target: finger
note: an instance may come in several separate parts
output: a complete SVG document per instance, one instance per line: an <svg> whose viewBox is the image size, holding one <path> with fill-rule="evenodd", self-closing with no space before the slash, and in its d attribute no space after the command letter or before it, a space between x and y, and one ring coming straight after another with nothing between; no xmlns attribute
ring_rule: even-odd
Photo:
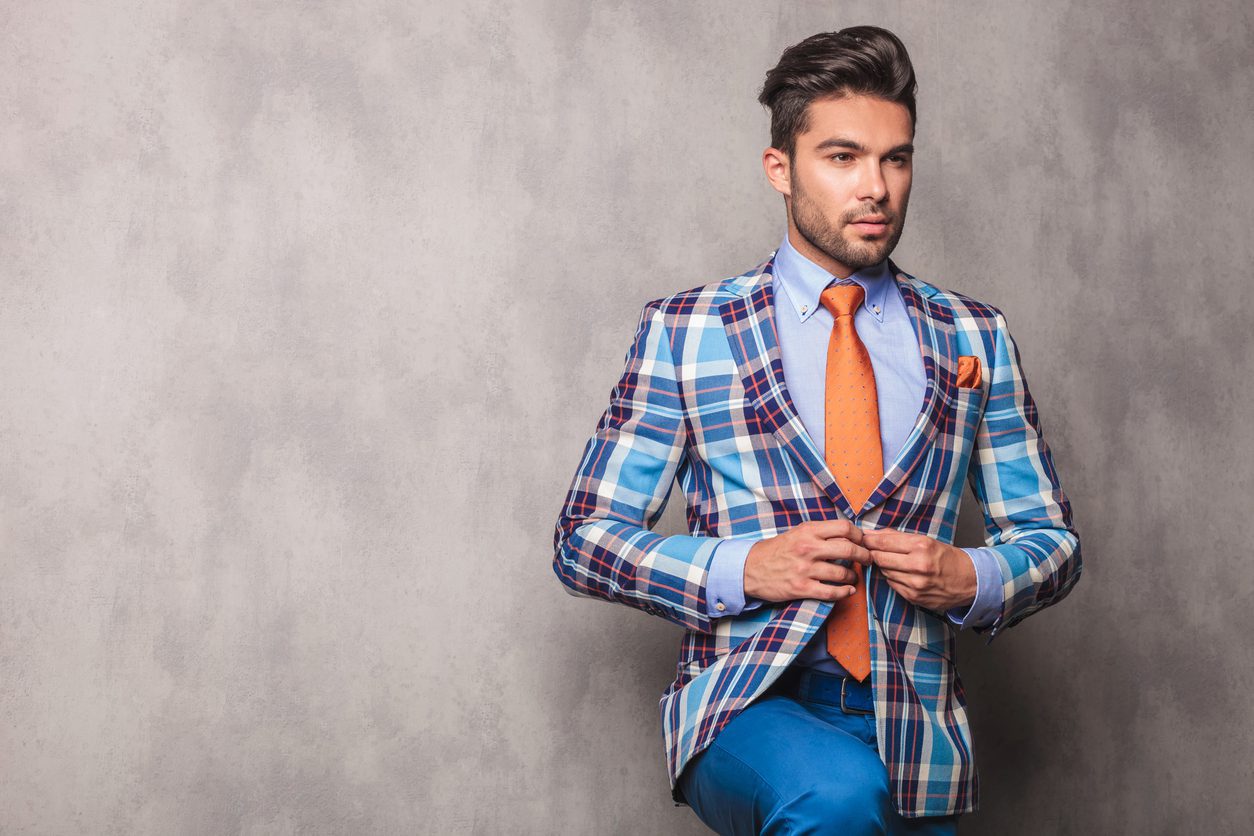
<svg viewBox="0 0 1254 836"><path fill-rule="evenodd" d="M877 548L869 548L869 553L874 564L884 569L894 569L900 571L912 571L915 562L912 554L884 550Z"/></svg>
<svg viewBox="0 0 1254 836"><path fill-rule="evenodd" d="M885 578L891 588L899 595L911 603L917 603L917 596L918 594L914 588L903 582L893 578L889 578L886 574Z"/></svg>
<svg viewBox="0 0 1254 836"><path fill-rule="evenodd" d="M821 560L813 564L811 577L823 581L851 585L856 583L857 576L852 568Z"/></svg>
<svg viewBox="0 0 1254 836"><path fill-rule="evenodd" d="M833 538L825 541L815 554L816 559L827 560L853 560L864 565L869 565L872 561L872 555L866 547L850 540Z"/></svg>
<svg viewBox="0 0 1254 836"><path fill-rule="evenodd" d="M862 541L863 531L850 520L844 518L833 520L810 521L804 525L820 538L827 539L835 537L845 537L857 543Z"/></svg>
<svg viewBox="0 0 1254 836"><path fill-rule="evenodd" d="M854 593L856 587L846 584L830 584L818 581L813 581L807 592L805 597L831 601L837 601L848 597Z"/></svg>
<svg viewBox="0 0 1254 836"><path fill-rule="evenodd" d="M882 573L886 580L899 591L906 590L912 592L922 587L918 576L908 573L897 572L890 570L882 570Z"/></svg>
<svg viewBox="0 0 1254 836"><path fill-rule="evenodd" d="M925 535L921 535L889 529L880 529L878 530L864 532L865 536L862 542L869 548L900 553L907 553L921 547L920 538L927 539Z"/></svg>
<svg viewBox="0 0 1254 836"><path fill-rule="evenodd" d="M869 547L877 544L877 539L882 538L889 534L896 532L897 529L885 528L879 529L865 529L863 533L863 544Z"/></svg>

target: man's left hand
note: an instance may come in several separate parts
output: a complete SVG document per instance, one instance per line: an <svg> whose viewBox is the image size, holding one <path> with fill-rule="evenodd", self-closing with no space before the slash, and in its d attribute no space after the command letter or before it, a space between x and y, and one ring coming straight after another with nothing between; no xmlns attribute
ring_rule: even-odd
<svg viewBox="0 0 1254 836"><path fill-rule="evenodd" d="M976 573L971 557L962 549L939 541L926 535L886 528L875 530L864 530L862 545L870 551L873 563L877 565L892 589L914 604L941 613L955 607L968 607L974 600L978 589Z"/></svg>

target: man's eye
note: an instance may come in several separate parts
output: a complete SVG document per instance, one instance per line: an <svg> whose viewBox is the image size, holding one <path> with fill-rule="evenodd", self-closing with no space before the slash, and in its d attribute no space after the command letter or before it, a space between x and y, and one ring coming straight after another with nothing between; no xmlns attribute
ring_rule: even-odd
<svg viewBox="0 0 1254 836"><path fill-rule="evenodd" d="M839 153L832 156L832 159L836 159L842 157L847 157L851 156L850 154L846 153Z"/></svg>

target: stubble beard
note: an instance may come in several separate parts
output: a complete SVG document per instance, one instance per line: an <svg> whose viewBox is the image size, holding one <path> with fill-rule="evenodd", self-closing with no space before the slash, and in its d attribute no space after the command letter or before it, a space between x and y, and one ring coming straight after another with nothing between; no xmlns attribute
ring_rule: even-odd
<svg viewBox="0 0 1254 836"><path fill-rule="evenodd" d="M895 248L904 228L905 205L897 218L883 210L875 210L889 218L890 234L885 238L864 239L856 232L850 231L853 241L841 232L849 222L867 214L873 214L864 209L841 219L839 226L834 226L818 206L808 198L794 171L790 176L791 208L794 224L804 239L834 260L854 271L874 265L886 258Z"/></svg>

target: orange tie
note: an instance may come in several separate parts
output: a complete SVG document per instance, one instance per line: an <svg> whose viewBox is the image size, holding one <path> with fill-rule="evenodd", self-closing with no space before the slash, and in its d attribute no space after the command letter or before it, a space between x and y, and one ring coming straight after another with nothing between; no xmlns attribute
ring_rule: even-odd
<svg viewBox="0 0 1254 836"><path fill-rule="evenodd" d="M821 293L820 301L834 317L826 364L825 403L825 459L856 515L884 475L882 458L876 384L869 354L856 332L853 313L864 298L864 289L857 283L830 286ZM860 682L871 672L866 591L861 563L852 562L856 576L854 594L835 602L826 623L826 639L828 652Z"/></svg>

